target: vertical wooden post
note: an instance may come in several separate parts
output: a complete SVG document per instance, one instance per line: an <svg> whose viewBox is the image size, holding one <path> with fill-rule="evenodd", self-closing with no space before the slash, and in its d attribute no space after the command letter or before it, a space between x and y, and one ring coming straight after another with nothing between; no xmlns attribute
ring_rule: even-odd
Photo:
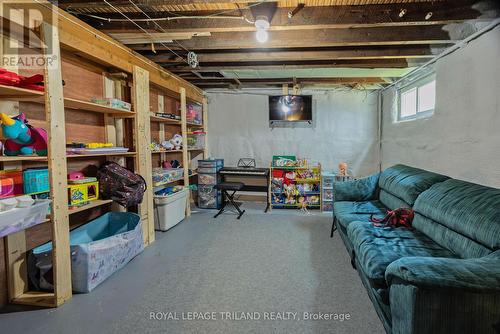
<svg viewBox="0 0 500 334"><path fill-rule="evenodd" d="M159 124L159 140L160 144L164 141L166 140L165 135L165 125L162 121ZM164 95L162 95L158 94L158 103L157 107L158 112L164 112ZM167 157L165 153L160 153L160 162L165 161Z"/></svg>
<svg viewBox="0 0 500 334"><path fill-rule="evenodd" d="M185 88L181 87L180 90L181 117L181 129L183 140L183 144L182 153L183 157L184 179L184 186L189 188L189 161L187 139L187 104L186 93ZM186 216L190 216L191 212L190 205L190 191L187 192L186 209Z"/></svg>
<svg viewBox="0 0 500 334"><path fill-rule="evenodd" d="M208 160L209 156L208 137L208 101L207 97L203 97L203 105L202 103L203 113L202 119L203 125L203 130L205 133L204 145L203 158Z"/></svg>
<svg viewBox="0 0 500 334"><path fill-rule="evenodd" d="M155 240L154 229L154 222L152 182L152 162L150 146L151 136L150 128L149 95L149 72L137 66L133 67L133 104L136 115L135 120L135 129L137 153L136 162L136 172L143 176L146 181L148 190L144 194L143 202L139 206L139 212L142 221L144 242L146 246Z"/></svg>
<svg viewBox="0 0 500 334"><path fill-rule="evenodd" d="M44 73L45 87L45 103L46 119L48 130L48 162L50 189L50 193L52 201L52 226L54 291L57 305L61 305L72 297L70 252L69 239L69 225L67 179L67 168L65 138L65 115L63 95L59 33L57 28L46 23L42 23L42 41L51 40L53 50L51 55L54 62L52 66L46 65Z"/></svg>

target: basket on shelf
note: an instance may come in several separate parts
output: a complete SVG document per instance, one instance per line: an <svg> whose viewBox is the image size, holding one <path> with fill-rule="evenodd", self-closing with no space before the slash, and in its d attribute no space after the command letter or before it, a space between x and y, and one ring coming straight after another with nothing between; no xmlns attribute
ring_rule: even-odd
<svg viewBox="0 0 500 334"><path fill-rule="evenodd" d="M47 168L36 168L32 169L28 169L23 172L23 186L25 194L35 194L47 192L49 191L49 174Z"/></svg>

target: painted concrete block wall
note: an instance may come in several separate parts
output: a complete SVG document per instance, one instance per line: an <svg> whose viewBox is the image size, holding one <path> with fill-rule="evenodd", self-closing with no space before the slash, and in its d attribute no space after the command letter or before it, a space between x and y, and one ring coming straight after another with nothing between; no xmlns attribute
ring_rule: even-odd
<svg viewBox="0 0 500 334"><path fill-rule="evenodd" d="M255 158L258 166L268 166L273 155L286 154L312 159L322 163L323 168L336 170L339 162L346 160L355 176L365 176L377 171L378 165L378 140L377 93L354 91L345 92L331 91L302 92L302 94L313 94L314 107L313 116L315 120L314 128L269 128L268 96L264 94L281 95L279 91L255 94L208 93L209 119L208 125L210 153L212 157L224 158L226 166L236 166L238 159L244 157Z"/></svg>
<svg viewBox="0 0 500 334"><path fill-rule="evenodd" d="M383 169L399 162L446 174L452 177L500 188L500 26L469 43L466 47L443 58L436 63L436 104L435 113L431 118L397 123L396 89L391 89L383 93L382 149L381 156Z"/></svg>

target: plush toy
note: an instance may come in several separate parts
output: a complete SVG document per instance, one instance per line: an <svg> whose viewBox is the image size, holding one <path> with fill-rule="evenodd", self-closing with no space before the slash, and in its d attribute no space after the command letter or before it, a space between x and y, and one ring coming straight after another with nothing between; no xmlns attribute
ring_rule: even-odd
<svg viewBox="0 0 500 334"><path fill-rule="evenodd" d="M178 134L175 134L170 140L170 142L174 147L176 150L180 150L182 147L182 136Z"/></svg>
<svg viewBox="0 0 500 334"><path fill-rule="evenodd" d="M173 145L170 141L164 140L163 142L162 140L161 146L166 150L173 150L174 148L174 143Z"/></svg>
<svg viewBox="0 0 500 334"><path fill-rule="evenodd" d="M347 176L348 174L348 166L346 162L340 162L338 168L339 166L339 176Z"/></svg>
<svg viewBox="0 0 500 334"><path fill-rule="evenodd" d="M4 145L4 154L9 156L26 155L36 154L40 156L47 156L47 132L41 128L36 128L28 124L28 122L25 117L24 113L12 118L3 113L0 113L1 127L3 133L3 137L7 138Z"/></svg>
<svg viewBox="0 0 500 334"><path fill-rule="evenodd" d="M285 184L289 184L296 179L296 173L293 171L289 172L287 172L284 176L284 182Z"/></svg>

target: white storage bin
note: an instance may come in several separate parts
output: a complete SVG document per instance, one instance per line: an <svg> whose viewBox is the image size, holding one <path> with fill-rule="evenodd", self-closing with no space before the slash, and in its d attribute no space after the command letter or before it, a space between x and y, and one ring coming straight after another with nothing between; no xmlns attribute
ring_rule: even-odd
<svg viewBox="0 0 500 334"><path fill-rule="evenodd" d="M155 208L154 212L155 216L155 229L163 231L166 231L176 225L180 222L185 218L185 212L188 189L184 188L183 190L177 192L170 195L164 196L154 195Z"/></svg>
<svg viewBox="0 0 500 334"><path fill-rule="evenodd" d="M16 208L0 213L0 237L2 237L25 229L43 222L49 210L50 200L37 200L32 206L25 208Z"/></svg>

